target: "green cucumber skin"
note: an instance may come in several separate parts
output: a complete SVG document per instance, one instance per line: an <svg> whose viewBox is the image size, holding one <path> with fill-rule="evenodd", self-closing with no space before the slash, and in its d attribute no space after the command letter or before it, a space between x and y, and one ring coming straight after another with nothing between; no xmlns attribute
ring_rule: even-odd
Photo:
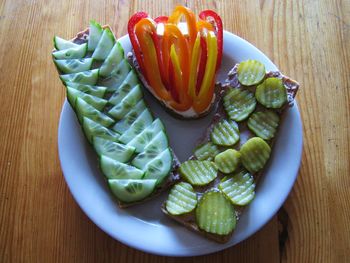
<svg viewBox="0 0 350 263"><path fill-rule="evenodd" d="M98 24L95 20L91 20L90 23L89 32L88 47L88 51L93 52L95 49L102 35L103 31L103 29L100 24ZM92 35L94 38L93 40L91 37Z"/></svg>

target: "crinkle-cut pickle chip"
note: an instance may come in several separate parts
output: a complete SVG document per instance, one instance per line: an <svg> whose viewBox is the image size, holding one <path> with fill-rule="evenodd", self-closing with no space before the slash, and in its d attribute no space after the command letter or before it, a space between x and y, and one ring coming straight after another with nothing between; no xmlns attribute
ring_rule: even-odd
<svg viewBox="0 0 350 263"><path fill-rule="evenodd" d="M231 177L227 177L222 180L222 182L217 186L229 200L235 205L243 206L248 204L254 199L255 193L255 185L253 176L249 172L245 171L240 171L239 173L235 174Z"/></svg>
<svg viewBox="0 0 350 263"><path fill-rule="evenodd" d="M223 119L218 123L214 126L213 130L211 133L211 141L217 145L226 146L231 146L238 142L239 138L239 132L238 125L234 121L230 120Z"/></svg>
<svg viewBox="0 0 350 263"><path fill-rule="evenodd" d="M233 149L228 149L223 152L219 153L215 158L215 163L219 170L220 171L223 173L230 173L234 171L238 166L240 162L240 158L241 156L240 152L237 151Z"/></svg>
<svg viewBox="0 0 350 263"><path fill-rule="evenodd" d="M225 110L230 119L234 120L239 122L244 120L255 110L256 106L257 103L253 93L247 90L239 88L230 88L226 93L223 99L224 105Z"/></svg>
<svg viewBox="0 0 350 263"><path fill-rule="evenodd" d="M188 213L194 210L197 204L197 197L192 186L188 183L184 182L179 182L181 183L176 184L171 190L167 200L166 203L166 209L170 214L175 215L179 215Z"/></svg>
<svg viewBox="0 0 350 263"><path fill-rule="evenodd" d="M256 135L265 140L269 140L273 138L274 137L279 124L279 118L278 114L273 111L269 110L265 111L261 111L253 113L249 118L247 123L250 130L254 132Z"/></svg>
<svg viewBox="0 0 350 263"><path fill-rule="evenodd" d="M194 152L194 156L199 160L205 160L212 161L216 155L220 153L220 151L217 146L211 142L207 142L207 143L201 145L196 148Z"/></svg>
<svg viewBox="0 0 350 263"><path fill-rule="evenodd" d="M195 212L196 216L196 221L200 229L209 233L220 235L226 235L232 232L236 225L236 217L234 209L230 202L221 192L215 191L210 191L205 193L199 201Z"/></svg>
<svg viewBox="0 0 350 263"><path fill-rule="evenodd" d="M270 146L262 139L258 137L254 137L250 139L241 147L240 151L241 155L241 160L243 165L249 172L253 173L257 172L263 168L268 160L270 156L271 150Z"/></svg>
<svg viewBox="0 0 350 263"><path fill-rule="evenodd" d="M283 82L281 79L272 77L273 78L267 78L264 82L257 86L255 94L255 96L258 102L267 108L271 108L276 109L281 108L287 101L287 93L286 89L283 84Z"/></svg>
<svg viewBox="0 0 350 263"><path fill-rule="evenodd" d="M238 79L241 84L246 86L250 86L255 85L261 82L265 76L266 72L264 64L256 60L247 60L242 62L238 65L237 72Z"/></svg>
<svg viewBox="0 0 350 263"><path fill-rule="evenodd" d="M216 165L212 162L210 161L206 161L190 160L185 162L180 165L179 171L182 177L187 181L193 185L202 186L200 185L205 185L209 183L215 179L217 175L217 169Z"/></svg>

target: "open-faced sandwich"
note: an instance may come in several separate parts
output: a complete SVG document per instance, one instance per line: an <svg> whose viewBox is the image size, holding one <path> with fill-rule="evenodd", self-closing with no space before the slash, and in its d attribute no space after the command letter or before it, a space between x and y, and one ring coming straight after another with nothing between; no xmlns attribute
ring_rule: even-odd
<svg viewBox="0 0 350 263"><path fill-rule="evenodd" d="M120 207L129 206L143 201L156 195L167 188L176 180L176 176L172 173L178 162L176 157L169 146L165 127L160 119L154 118L143 97L142 86L136 74L125 57L123 47L116 40L109 26L102 27L92 20L88 29L79 33L73 40L68 41L56 36L54 40L55 49L52 54L56 66L60 74L60 78L66 88L68 101L74 110L83 132L99 158L99 166L107 181L112 192L117 199Z"/></svg>
<svg viewBox="0 0 350 263"><path fill-rule="evenodd" d="M243 61L233 67L224 83L216 83L216 74L221 64L223 44L223 29L220 17L211 10L200 12L198 20L190 9L179 5L169 17L163 16L153 19L143 12L138 12L129 19L128 30L133 52L125 58L123 48L116 40L110 28L91 21L90 27L70 41L54 37L55 49L52 54L56 66L67 91L67 98L75 113L85 135L99 157L100 170L106 178L111 191L118 201L119 206L123 207L142 202L154 196L173 185L167 198L161 208L164 213L186 227L217 242L226 242L230 239L243 208L254 199L256 184L269 160L275 139L285 111L292 106L299 84L278 72L266 72L264 64L255 60ZM181 165L169 145L165 127L159 118L154 118L143 97L143 86L156 97L166 110L179 117L186 119L200 118L215 108L215 114L213 120L190 158Z"/></svg>

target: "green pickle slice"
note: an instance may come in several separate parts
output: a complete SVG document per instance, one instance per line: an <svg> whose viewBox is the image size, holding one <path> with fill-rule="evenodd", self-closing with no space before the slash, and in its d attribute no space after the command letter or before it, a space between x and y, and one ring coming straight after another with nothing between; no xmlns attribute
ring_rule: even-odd
<svg viewBox="0 0 350 263"><path fill-rule="evenodd" d="M241 84L246 86L250 86L255 85L262 81L265 76L266 71L265 68L264 64L256 60L247 60L242 62L238 65L237 72L238 79Z"/></svg>
<svg viewBox="0 0 350 263"><path fill-rule="evenodd" d="M257 103L253 93L247 90L246 90L239 88L230 88L226 93L223 99L223 104L226 112L230 119L237 121L242 121L246 119L255 109Z"/></svg>
<svg viewBox="0 0 350 263"><path fill-rule="evenodd" d="M200 186L205 185L209 183L215 179L217 175L217 169L214 163L210 161L189 160L181 164L179 170L181 176L187 181L193 185L197 185Z"/></svg>
<svg viewBox="0 0 350 263"><path fill-rule="evenodd" d="M267 108L271 108L276 109L281 108L287 101L287 93L285 88L281 79L272 77L273 78L267 78L264 82L257 86L255 94L255 96L258 102Z"/></svg>
<svg viewBox="0 0 350 263"><path fill-rule="evenodd" d="M278 114L273 111L269 110L265 111L261 111L253 113L248 120L247 124L248 124L249 129L255 133L256 135L265 140L269 140L273 138L274 137L279 124L279 118Z"/></svg>
<svg viewBox="0 0 350 263"><path fill-rule="evenodd" d="M194 210L197 204L197 197L195 192L194 191L192 186L188 183L184 182L179 182L181 183L176 184L171 190L165 205L168 212L173 215L179 215L183 214L188 213Z"/></svg>
<svg viewBox="0 0 350 263"><path fill-rule="evenodd" d="M207 142L207 143L201 145L196 148L194 152L194 156L199 160L205 160L212 161L216 155L220 153L220 151L217 146L211 142Z"/></svg>
<svg viewBox="0 0 350 263"><path fill-rule="evenodd" d="M230 173L237 169L238 166L240 162L240 158L241 156L240 152L237 151L233 149L227 149L227 150L215 156L215 163L218 168L220 172L225 173Z"/></svg>
<svg viewBox="0 0 350 263"><path fill-rule="evenodd" d="M241 160L243 165L249 172L253 173L257 172L262 169L265 165L269 158L271 153L271 149L269 145L262 139L258 137L254 137L250 139L241 147L240 151L241 155Z"/></svg>
<svg viewBox="0 0 350 263"><path fill-rule="evenodd" d="M255 185L253 176L249 172L245 171L242 171L228 178L224 178L224 180L217 186L229 200L235 205L243 206L248 204L254 199L255 193Z"/></svg>
<svg viewBox="0 0 350 263"><path fill-rule="evenodd" d="M231 146L238 142L239 138L239 131L237 123L231 120L228 120L224 119L215 125L211 134L211 141L217 145L226 146Z"/></svg>
<svg viewBox="0 0 350 263"><path fill-rule="evenodd" d="M236 217L234 209L230 202L221 192L214 191L210 191L205 193L199 201L196 210L196 221L200 229L209 233L220 235L226 235L232 232L236 225Z"/></svg>

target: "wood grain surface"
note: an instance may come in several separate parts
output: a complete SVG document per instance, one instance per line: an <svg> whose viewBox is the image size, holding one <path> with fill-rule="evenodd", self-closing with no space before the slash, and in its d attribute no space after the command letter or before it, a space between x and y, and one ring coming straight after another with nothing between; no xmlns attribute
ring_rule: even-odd
<svg viewBox="0 0 350 263"><path fill-rule="evenodd" d="M137 251L114 240L97 228L85 215L73 199L62 176L57 150L57 132L60 113L65 95L51 59L52 38L55 34L69 39L85 27L92 18L111 25L118 37L125 34L128 17L136 11L145 10L153 16L168 14L176 4L184 4L186 1L150 0L131 1L121 0L108 1L1 0L0 5L0 173L0 262L349 262L350 254L350 95L350 0L301 0L285 1L281 0L231 1L188 1L188 5L197 12L207 8L215 9L221 16L226 29L246 39L267 54L283 72L300 82L302 86L297 98L303 121L304 143L303 157L299 176L293 189L282 209L263 229L247 240L238 245L220 252L206 256L180 259L156 256Z"/></svg>

